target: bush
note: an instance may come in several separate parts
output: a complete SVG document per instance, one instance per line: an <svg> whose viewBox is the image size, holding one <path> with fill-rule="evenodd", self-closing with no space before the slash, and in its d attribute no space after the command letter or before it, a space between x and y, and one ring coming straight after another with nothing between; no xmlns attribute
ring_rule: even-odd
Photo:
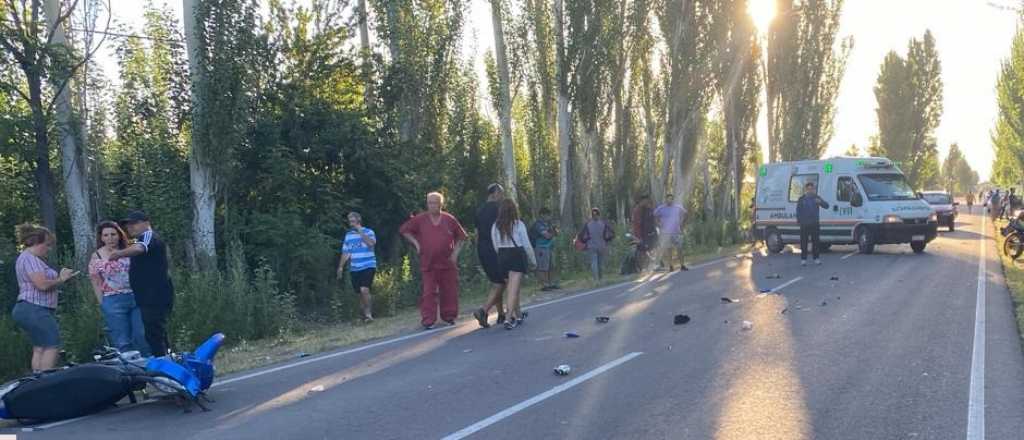
<svg viewBox="0 0 1024 440"><path fill-rule="evenodd" d="M231 340L239 341L277 337L293 328L297 316L294 295L280 290L274 272L265 264L261 264L250 274L242 256L238 252L229 254L228 269L226 273L218 271L180 272L175 273L176 291L176 305L171 320L172 345L178 350L189 350L216 332L223 332Z"/></svg>

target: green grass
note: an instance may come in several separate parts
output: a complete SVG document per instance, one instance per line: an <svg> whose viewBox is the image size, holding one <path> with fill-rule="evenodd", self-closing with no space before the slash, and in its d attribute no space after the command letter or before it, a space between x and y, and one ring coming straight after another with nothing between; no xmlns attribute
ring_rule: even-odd
<svg viewBox="0 0 1024 440"><path fill-rule="evenodd" d="M995 235L997 237L997 250L1001 259L1004 272L1004 276L1012 298L1017 322L1018 330L1022 338L1022 343L1024 343L1024 266L1022 266L1023 261L1019 260L1015 262L1004 254L1002 250L1004 239L999 232L999 228L1005 225L1006 221L999 221L994 223Z"/></svg>
<svg viewBox="0 0 1024 440"><path fill-rule="evenodd" d="M308 324L299 326L287 334L273 339L242 342L221 352L217 359L218 374L222 375L256 368L298 357L302 354L311 355L365 342L419 330L419 314L416 308L399 309L393 316L378 318L371 324L346 323L342 324ZM577 272L560 275L559 279L562 289L556 292L541 292L535 278L530 277L524 286L522 304L527 305L573 294L585 290L619 283L637 278L637 275L621 276L612 266L613 260L608 263L608 272L615 274L607 276L599 282L592 281L588 272ZM463 286L460 298L460 316L464 319L483 302L487 293L487 284L474 283L470 286ZM751 250L753 246L746 244L708 249L697 249L687 256L687 264L694 264Z"/></svg>

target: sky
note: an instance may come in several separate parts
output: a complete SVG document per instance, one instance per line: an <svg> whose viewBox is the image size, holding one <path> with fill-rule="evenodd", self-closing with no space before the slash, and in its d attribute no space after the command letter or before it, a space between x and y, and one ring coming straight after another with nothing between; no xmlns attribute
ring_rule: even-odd
<svg viewBox="0 0 1024 440"><path fill-rule="evenodd" d="M834 136L825 156L841 155L852 144L865 148L870 137L877 132L876 104L873 91L882 59L892 49L905 56L909 39L922 36L929 28L935 36L942 64L944 87L944 113L937 134L941 158L945 157L951 143L958 143L973 168L978 171L983 182L989 177L993 156L990 135L996 116L995 84L1002 60L1006 58L1018 21L1014 12L993 5L1012 5L1015 0L845 0L840 36L852 36L855 42L838 97ZM464 55L477 57L478 71L482 74L482 54L493 48L492 26L489 0L472 0L463 47ZM115 20L136 26L142 20L143 0L112 0ZM102 55L109 60L103 63L110 77L117 77L116 65L112 60L112 51ZM763 144L766 140L766 122L762 120L759 137ZM180 14L182 1L171 1L170 6ZM766 10L756 3L773 0L752 0L755 10ZM764 21L763 17L755 17L755 21Z"/></svg>

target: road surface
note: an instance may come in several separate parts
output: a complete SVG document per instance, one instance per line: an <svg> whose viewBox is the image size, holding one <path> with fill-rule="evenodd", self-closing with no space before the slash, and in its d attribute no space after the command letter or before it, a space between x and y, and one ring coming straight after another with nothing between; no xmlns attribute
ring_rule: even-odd
<svg viewBox="0 0 1024 440"><path fill-rule="evenodd" d="M854 247L837 246L823 256L823 266L801 267L794 253L730 258L695 267L690 272L666 274L532 307L526 325L511 331L495 327L481 331L474 322L339 351L226 378L210 392L217 401L210 412L186 414L167 401L119 409L67 423L2 431L26 439L459 439L1019 439L1024 438L1024 359L990 228L977 216L963 215L955 233L942 232L923 255L914 255L908 246L879 246L875 255L856 255ZM554 376L552 368L565 363L574 369L569 376ZM673 316L682 312L692 318L687 325L673 325ZM601 314L612 318L606 325L594 321ZM566 331L578 331L580 338L565 338ZM742 330L742 321L752 322L750 331ZM722 297L740 300L725 304Z"/></svg>

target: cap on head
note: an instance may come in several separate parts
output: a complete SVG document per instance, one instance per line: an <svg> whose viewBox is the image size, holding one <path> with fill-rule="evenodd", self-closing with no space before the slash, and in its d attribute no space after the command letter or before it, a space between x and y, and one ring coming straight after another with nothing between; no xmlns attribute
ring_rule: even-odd
<svg viewBox="0 0 1024 440"><path fill-rule="evenodd" d="M487 187L487 191L488 195L497 193L504 192L503 186L501 184L497 183L492 183Z"/></svg>
<svg viewBox="0 0 1024 440"><path fill-rule="evenodd" d="M134 210L129 212L127 216L119 223L126 225L133 224L141 222L147 222L151 219L143 211L139 210Z"/></svg>

